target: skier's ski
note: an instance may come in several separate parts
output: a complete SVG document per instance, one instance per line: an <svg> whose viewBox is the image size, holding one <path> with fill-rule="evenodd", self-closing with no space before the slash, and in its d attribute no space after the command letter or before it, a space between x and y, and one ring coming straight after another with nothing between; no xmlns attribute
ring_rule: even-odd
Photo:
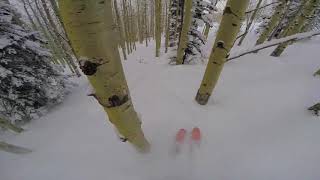
<svg viewBox="0 0 320 180"><path fill-rule="evenodd" d="M199 148L201 143L201 139L202 137L200 128L196 127L194 127L191 132L191 150L192 150L196 147L198 147Z"/></svg>
<svg viewBox="0 0 320 180"><path fill-rule="evenodd" d="M182 151L181 150L181 149L185 142L187 132L186 130L182 128L183 129L179 129L175 137L175 146L174 144L175 148L174 153L177 154Z"/></svg>

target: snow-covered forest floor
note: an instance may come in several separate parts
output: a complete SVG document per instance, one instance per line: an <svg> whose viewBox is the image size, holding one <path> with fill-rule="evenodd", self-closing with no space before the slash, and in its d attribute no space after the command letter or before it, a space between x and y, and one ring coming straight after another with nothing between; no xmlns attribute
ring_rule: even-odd
<svg viewBox="0 0 320 180"><path fill-rule="evenodd" d="M264 50L256 54L248 55L227 63L215 92L207 106L200 106L194 100L198 88L205 68L205 64L176 66L168 65L167 55L155 59L153 43L147 48L141 46L123 62L134 104L141 117L145 134L152 144L152 152L147 155L139 155L129 144L119 141L112 126L106 119L106 115L94 98L86 96L89 90L87 81L84 77L77 80L79 84L61 105L57 106L47 115L28 124L24 133L20 135L4 134L4 140L14 144L30 148L34 151L25 155L18 155L0 152L0 180L129 180L237 180L320 180L320 161L320 119L306 109L320 100L320 80L312 75L320 66L320 37L314 39L294 44L279 58L269 57L271 50ZM195 126L200 127L203 133L201 148L191 154L187 146L178 157L172 157L174 135L179 128L191 129ZM206 49L210 52L211 48L208 44Z"/></svg>

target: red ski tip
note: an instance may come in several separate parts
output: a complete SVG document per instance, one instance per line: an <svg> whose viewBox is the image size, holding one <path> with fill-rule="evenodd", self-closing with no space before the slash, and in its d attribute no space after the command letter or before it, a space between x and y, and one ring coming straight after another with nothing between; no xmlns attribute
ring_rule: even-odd
<svg viewBox="0 0 320 180"><path fill-rule="evenodd" d="M198 127L194 127L196 128L193 128L191 135L191 139L195 141L200 141L201 139L201 132L199 128Z"/></svg>
<svg viewBox="0 0 320 180"><path fill-rule="evenodd" d="M185 137L187 133L188 132L184 129L181 129L177 132L176 137L176 142L181 143L183 143L185 139Z"/></svg>

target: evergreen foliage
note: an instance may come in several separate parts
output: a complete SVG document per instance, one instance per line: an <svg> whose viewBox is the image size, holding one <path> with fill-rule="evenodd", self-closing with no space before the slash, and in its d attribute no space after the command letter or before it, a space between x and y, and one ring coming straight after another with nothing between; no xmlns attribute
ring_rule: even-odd
<svg viewBox="0 0 320 180"><path fill-rule="evenodd" d="M202 48L201 48L206 42L204 35L202 33L199 28L204 26L204 24L209 24L207 25L213 26L213 16L215 9L216 11L215 5L215 1L217 0L210 0L210 2L209 2L202 0L193 0L192 19L192 21L190 29L188 34L189 36L189 41L187 47L185 51L184 62L184 64L196 63L197 61L201 60L202 56Z"/></svg>
<svg viewBox="0 0 320 180"><path fill-rule="evenodd" d="M10 4L4 2L0 2L0 117L12 123L25 122L37 117L47 110L47 108L62 101L67 91L66 87L69 83L65 75L60 71L61 67L53 64L51 60L51 54L47 48L46 50L43 46L46 42L46 40L42 39L38 32L33 32L22 25L17 12Z"/></svg>

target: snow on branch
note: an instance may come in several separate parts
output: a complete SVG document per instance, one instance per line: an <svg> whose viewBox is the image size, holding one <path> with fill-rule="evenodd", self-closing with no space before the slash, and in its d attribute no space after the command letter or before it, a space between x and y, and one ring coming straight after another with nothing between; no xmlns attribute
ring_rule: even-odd
<svg viewBox="0 0 320 180"><path fill-rule="evenodd" d="M260 50L274 46L291 41L297 41L305 39L313 36L320 35L320 31L319 30L317 31L312 31L304 33L300 33L290 36L278 39L273 39L275 40L270 41L254 47L251 49L243 51L233 55L226 60L227 61L229 61L240 57L248 54L253 53Z"/></svg>

